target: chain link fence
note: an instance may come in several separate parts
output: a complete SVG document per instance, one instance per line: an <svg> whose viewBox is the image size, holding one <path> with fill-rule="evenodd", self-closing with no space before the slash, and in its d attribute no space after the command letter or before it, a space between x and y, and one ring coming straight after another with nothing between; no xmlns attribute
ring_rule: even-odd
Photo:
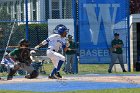
<svg viewBox="0 0 140 93"><path fill-rule="evenodd" d="M29 38L28 39L30 43L30 47L33 47L40 43L40 42L48 37L48 19L72 19L72 1L74 0L0 0L0 15L1 13L0 20L0 61L2 57L5 49L8 47L7 50L8 51L9 51L13 48L10 48L7 46L17 46L20 39L25 38ZM28 23L28 30L27 27L27 21ZM27 16L28 14L28 18ZM10 35L11 33L11 37ZM8 42L9 40L9 44ZM29 31L26 31L27 30ZM28 34L28 37L27 36Z"/></svg>
<svg viewBox="0 0 140 93"><path fill-rule="evenodd" d="M30 47L33 48L43 40L47 38L50 30L48 30L48 20L51 19L74 19L74 25L76 29L73 35L77 38L76 42L79 42L80 38L82 40L80 43L78 47L83 46L81 47L86 46L85 51L87 50L86 48L89 48L89 42L86 41L92 41L87 38L88 27L90 20L91 22L91 29L93 26L93 29L96 28L96 25L99 26L98 24L92 25L92 21L96 21L98 18L98 12L97 14L97 18L90 16L93 13L92 8L89 12L90 4L88 8L85 3L93 4L98 4L95 2L104 2L104 0L53 0L0 0L0 15L1 13L0 20L0 61L2 58L6 47L8 47L7 50L9 52L14 49L7 46L10 46L17 46L19 41L23 38L27 38L28 39L30 43ZM125 28L128 26L128 19L125 18L127 9L129 8L125 7L117 13L118 17L117 15L118 18L116 23L111 26L115 28L113 30L115 32L122 32L122 37L124 38L125 42L125 47L127 51L128 47L128 37L126 36L128 33L128 29ZM112 38L111 35L108 36L109 32L105 34L102 30L101 36L102 34L104 38ZM103 20L104 18L105 24L109 27L108 25L110 24L106 18L103 13L103 9L101 15L104 16ZM42 46L43 56L46 50L46 46L45 45L43 48ZM89 21L89 22L85 22L85 17L91 17ZM106 41L103 41L106 39L102 39L101 44L101 48L103 43L102 42L106 43ZM115 7L119 8L115 5L114 6L110 5L113 7L111 10L113 14L113 8ZM87 44L82 45L82 43L81 42L87 42ZM104 27L105 26L101 26L101 31ZM85 34L81 35L81 31L83 34L85 31ZM119 15L119 13L121 13L124 12L123 14ZM91 33L89 33L89 38L91 35ZM87 14L87 10L89 14L88 16ZM93 48L92 44L90 48ZM101 25L104 25L103 24L101 21ZM83 3L79 3L81 2L85 2ZM95 46L96 48L99 46ZM126 52L126 56L128 56L127 54ZM116 2L118 1L113 0ZM109 1L112 2L114 2L113 1ZM92 38L95 39L95 38L96 37ZM95 13L97 12L96 10ZM122 19L119 18L124 18ZM116 29L115 26L117 27ZM91 40L94 41L96 40ZM83 61L86 62L88 61Z"/></svg>

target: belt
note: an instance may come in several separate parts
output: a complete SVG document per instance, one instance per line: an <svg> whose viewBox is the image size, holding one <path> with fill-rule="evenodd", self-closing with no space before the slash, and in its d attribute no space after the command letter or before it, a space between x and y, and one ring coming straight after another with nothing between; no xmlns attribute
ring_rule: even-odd
<svg viewBox="0 0 140 93"><path fill-rule="evenodd" d="M47 48L50 49L55 52L55 49Z"/></svg>

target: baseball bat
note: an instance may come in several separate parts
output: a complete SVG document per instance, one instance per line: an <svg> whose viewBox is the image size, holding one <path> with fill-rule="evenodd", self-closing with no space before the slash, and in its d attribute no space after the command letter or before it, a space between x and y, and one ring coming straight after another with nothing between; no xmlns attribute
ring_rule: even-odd
<svg viewBox="0 0 140 93"><path fill-rule="evenodd" d="M28 48L34 50L36 49L34 48L25 47L13 46L7 46L10 48Z"/></svg>

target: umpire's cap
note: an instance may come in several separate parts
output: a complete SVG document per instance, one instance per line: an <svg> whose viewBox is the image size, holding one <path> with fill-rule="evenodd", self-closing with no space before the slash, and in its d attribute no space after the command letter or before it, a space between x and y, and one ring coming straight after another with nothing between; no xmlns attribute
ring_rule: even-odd
<svg viewBox="0 0 140 93"><path fill-rule="evenodd" d="M115 33L114 36L119 36L119 34L117 33Z"/></svg>

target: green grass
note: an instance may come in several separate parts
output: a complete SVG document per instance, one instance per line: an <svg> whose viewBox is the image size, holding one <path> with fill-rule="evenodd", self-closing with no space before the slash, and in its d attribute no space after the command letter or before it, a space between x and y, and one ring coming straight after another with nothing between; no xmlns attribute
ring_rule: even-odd
<svg viewBox="0 0 140 93"><path fill-rule="evenodd" d="M105 74L103 73L109 73L107 72L108 66L108 64L99 64L101 65L93 64L78 64L78 75L85 74L94 73L98 73L103 74L101 73ZM48 76L50 74L53 68L53 67L52 63L49 63L44 65L45 69L45 70ZM65 74L62 70L61 68L60 72L64 77L66 75L67 76L72 74ZM64 67L63 65L62 68Z"/></svg>
<svg viewBox="0 0 140 93"><path fill-rule="evenodd" d="M140 89L138 88L134 88L132 89L114 89L100 90L87 90L77 91L63 92L52 92L55 93L140 93ZM51 92L50 91L50 93L51 93Z"/></svg>
<svg viewBox="0 0 140 93"><path fill-rule="evenodd" d="M0 89L0 93L140 93L140 89L138 88L135 88L131 89L113 89L99 90L84 90L76 91L72 91L58 92L38 92L24 91L9 91L3 90L5 91L1 90Z"/></svg>
<svg viewBox="0 0 140 93"><path fill-rule="evenodd" d="M101 74L108 74L108 70L109 64L78 64L78 75L85 74L91 74L89 73L95 74L93 73L98 74L96 73ZM45 64L45 70L47 73L47 74L51 73L51 71L53 67L52 63L48 63L50 64ZM120 72L113 72L113 74L140 74L140 72L134 72L136 71L132 72L124 72L126 73ZM60 72L62 75L66 75L62 70L61 68Z"/></svg>
<svg viewBox="0 0 140 93"><path fill-rule="evenodd" d="M114 89L100 90L89 90L77 91L63 92L57 92L58 93L140 93L140 89L138 88L134 88L132 89ZM56 93L56 92L55 92L55 93Z"/></svg>
<svg viewBox="0 0 140 93"><path fill-rule="evenodd" d="M78 64L78 75L85 74L93 73L91 74L95 73L96 75L96 73L101 74L105 74L109 73L107 72L109 64ZM53 64L51 63L46 63L48 64L44 64L44 67L47 74L48 76L50 74L52 69L53 69ZM124 73L120 72L113 72L113 74L139 74L140 72L128 72ZM5 76L8 74L4 73L0 73L0 76ZM66 75L62 70L61 68L60 72L62 75ZM69 73L68 75L70 75Z"/></svg>
<svg viewBox="0 0 140 93"><path fill-rule="evenodd" d="M80 64L78 65L79 73L79 74L90 73L107 73L108 65L109 64L99 64L101 65L95 64Z"/></svg>
<svg viewBox="0 0 140 93"><path fill-rule="evenodd" d="M107 73L108 65L109 64L99 64L101 65L93 64L78 64L78 74L82 74L91 73ZM52 72L51 71L53 67L51 63L47 64L46 65L46 69L44 69L48 72ZM62 71L61 70L61 72L62 72Z"/></svg>

